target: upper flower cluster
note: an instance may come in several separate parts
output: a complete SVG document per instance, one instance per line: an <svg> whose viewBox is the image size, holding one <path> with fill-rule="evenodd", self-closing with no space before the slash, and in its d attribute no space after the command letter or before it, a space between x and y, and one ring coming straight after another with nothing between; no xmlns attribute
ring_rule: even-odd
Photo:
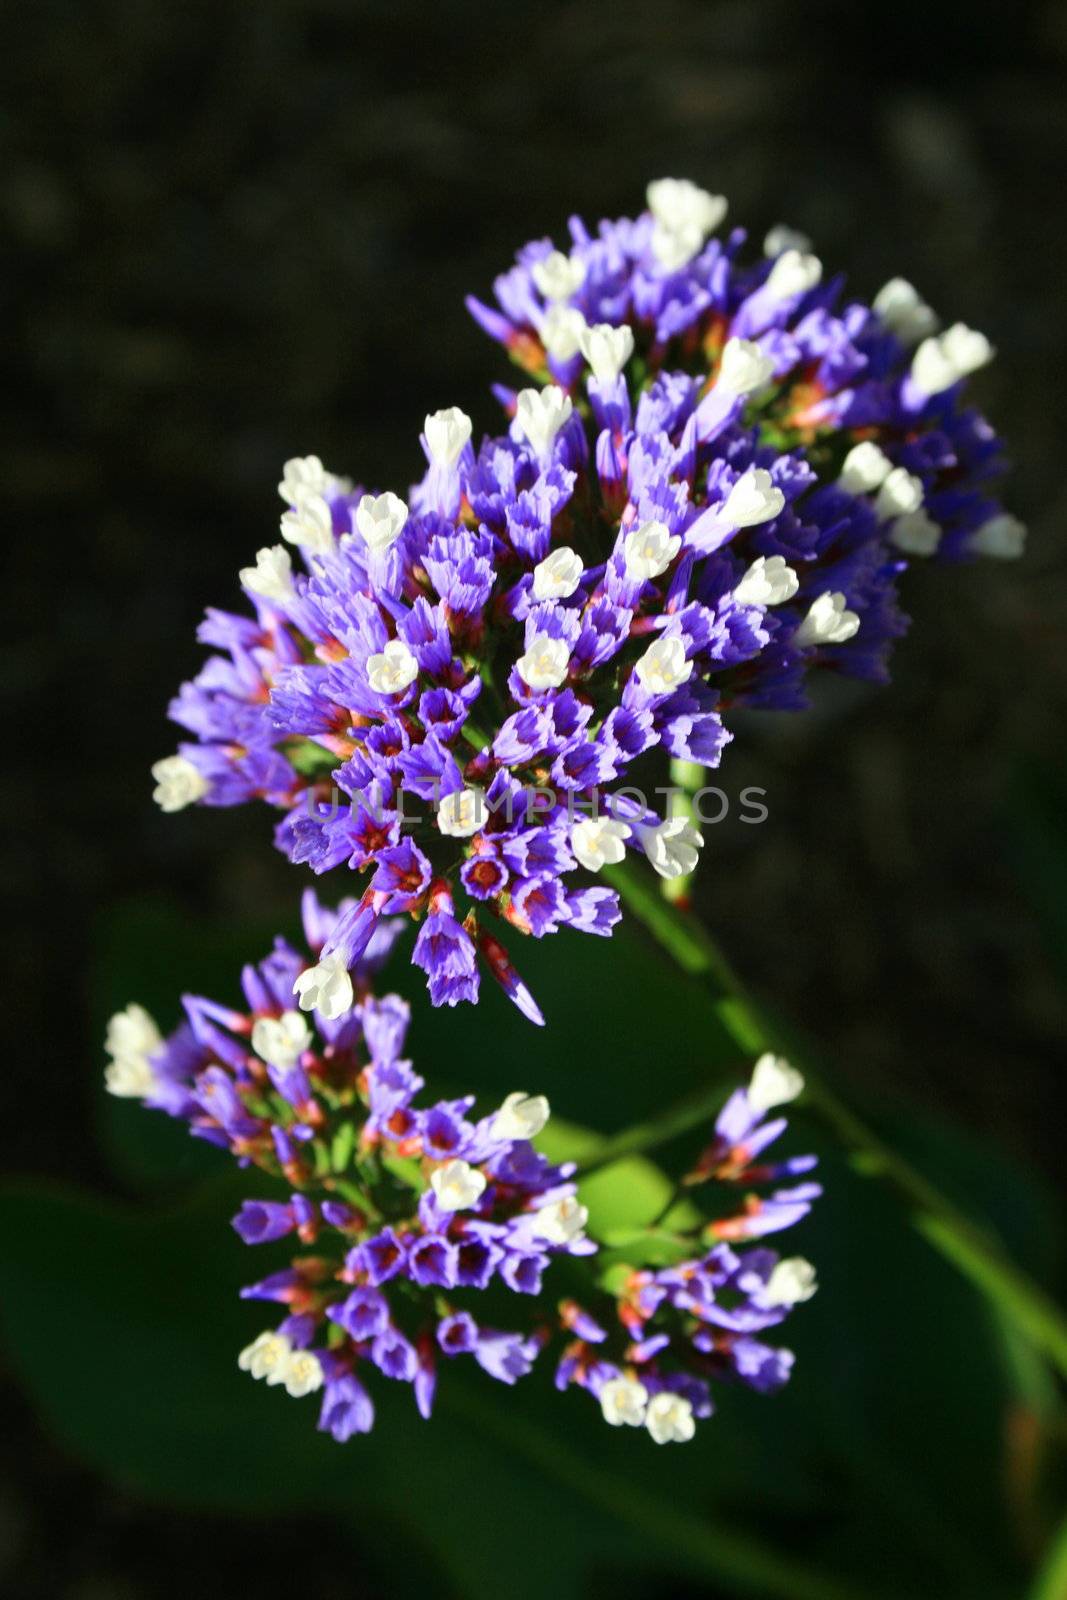
<svg viewBox="0 0 1067 1600"><path fill-rule="evenodd" d="M383 955L396 924L381 924L375 948L357 971L353 1003L341 1021L318 1010L312 1028L290 999L308 960L281 940L264 963L246 968L241 978L248 1010L238 1011L195 996L185 998L186 1022L165 1041L144 1009L132 1005L109 1024L107 1087L186 1120L194 1134L219 1144L286 1184L287 1196L245 1201L232 1224L245 1243L260 1244L294 1236L308 1251L243 1291L243 1297L286 1307L280 1325L259 1335L239 1356L240 1367L297 1397L322 1389L321 1427L340 1441L372 1427L373 1403L360 1377L369 1369L411 1384L422 1415L431 1413L437 1360L469 1353L492 1377L511 1384L526 1373L549 1331L526 1312L519 1330L500 1330L476 1317L478 1294L496 1281L519 1296L536 1297L553 1257L593 1253L569 1166L553 1165L530 1144L549 1118L546 1099L515 1092L491 1115L473 1119L473 1096L417 1106L423 1082L401 1056L409 1009L396 995L375 999L366 988L371 966ZM305 899L305 930L314 956L335 919L310 896Z"/></svg>
<svg viewBox="0 0 1067 1600"><path fill-rule="evenodd" d="M325 974L305 982L319 996L362 956L381 916L404 911L424 921L415 951L436 1005L477 998L480 957L531 1019L542 1018L492 931L493 919L538 938L564 927L606 935L620 915L616 895L589 878L634 851L668 879L691 872L703 838L694 824L633 786L634 762L651 751L714 767L731 735L723 722L736 707L801 707L810 673L823 668L879 680L905 621L897 605L898 578L915 555L1018 554L1023 531L988 494L1000 454L993 430L961 400L961 379L991 358L987 340L959 324L937 335L933 315L902 279L887 285L871 306L848 301L806 248L778 237L765 259L744 260L740 230L716 240L726 203L680 180L650 185L648 212L589 231L574 220L569 252L533 243L496 285L498 310L471 301L473 313L532 377L529 388L497 391L509 416L507 431L474 444L471 419L455 407L426 416L422 442L428 470L406 496L355 488L310 456L285 465L281 538L240 575L253 615L210 611L200 636L216 653L172 703L171 716L194 737L153 769L162 808L264 799L284 811L277 843L318 874L343 865L370 875L361 900L327 938Z"/></svg>
<svg viewBox="0 0 1067 1600"><path fill-rule="evenodd" d="M615 1295L606 1315L594 1314L572 1302L562 1308L562 1324L576 1336L558 1364L557 1388L578 1384L598 1398L605 1419L612 1425L645 1426L658 1443L691 1439L697 1419L712 1414L711 1383L736 1381L766 1394L787 1382L795 1359L791 1351L765 1343L764 1335L785 1321L794 1305L811 1298L816 1289L814 1268L802 1257L785 1258L766 1246L739 1252L735 1245L785 1230L804 1218L822 1188L809 1180L759 1196L755 1187L801 1177L816 1166L815 1156L798 1156L767 1163L762 1154L787 1128L785 1117L768 1118L769 1111L795 1098L803 1086L801 1075L781 1059L768 1054L758 1060L749 1085L734 1092L718 1117L713 1140L685 1182L723 1184L731 1203L725 1213L695 1230L706 1251L691 1258L679 1247L672 1265L656 1270L621 1268L607 1280ZM735 1203L737 1185L746 1190L740 1206Z"/></svg>

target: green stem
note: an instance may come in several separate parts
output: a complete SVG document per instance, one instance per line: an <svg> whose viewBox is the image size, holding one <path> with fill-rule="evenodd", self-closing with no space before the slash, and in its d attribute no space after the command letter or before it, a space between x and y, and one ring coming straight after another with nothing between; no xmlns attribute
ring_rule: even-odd
<svg viewBox="0 0 1067 1600"><path fill-rule="evenodd" d="M1045 1291L1010 1261L997 1241L962 1212L904 1157L891 1148L836 1095L751 997L707 931L697 920L663 899L652 883L625 864L603 872L635 915L684 971L707 982L715 1010L729 1035L747 1056L768 1049L788 1054L805 1076L807 1101L852 1152L856 1170L885 1180L909 1206L916 1229L1003 1313L1058 1370L1067 1377L1067 1316ZM597 1151L596 1166L649 1149L707 1121L722 1102L721 1086L699 1093L645 1123L626 1130Z"/></svg>

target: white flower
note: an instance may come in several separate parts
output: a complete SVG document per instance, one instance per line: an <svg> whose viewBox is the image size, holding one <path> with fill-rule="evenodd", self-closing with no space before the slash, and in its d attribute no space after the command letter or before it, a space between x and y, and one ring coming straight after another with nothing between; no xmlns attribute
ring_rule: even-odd
<svg viewBox="0 0 1067 1600"><path fill-rule="evenodd" d="M240 582L246 590L270 601L285 602L293 593L291 556L284 546L277 545L260 549L257 553L255 566L241 569L239 573Z"/></svg>
<svg viewBox="0 0 1067 1600"><path fill-rule="evenodd" d="M105 1049L111 1060L105 1072L105 1088L110 1094L125 1098L142 1098L156 1087L156 1076L149 1058L164 1042L152 1017L143 1007L132 1003L108 1021L105 1039Z"/></svg>
<svg viewBox="0 0 1067 1600"><path fill-rule="evenodd" d="M546 633L539 632L534 634L529 646L517 663L517 672L530 689L537 690L560 687L566 679L570 656L569 648L565 640L552 637Z"/></svg>
<svg viewBox="0 0 1067 1600"><path fill-rule="evenodd" d="M377 496L366 494L361 497L355 513L355 526L370 549L378 551L388 549L399 536L407 520L408 514L407 504L394 493L387 491Z"/></svg>
<svg viewBox="0 0 1067 1600"><path fill-rule="evenodd" d="M817 1286L815 1266L801 1257L780 1260L773 1269L761 1296L762 1300L771 1305L791 1306L809 1300L816 1292Z"/></svg>
<svg viewBox="0 0 1067 1600"><path fill-rule="evenodd" d="M252 1048L264 1061L281 1070L287 1070L293 1066L310 1043L311 1032L302 1015L297 1011L288 1010L278 1018L261 1017L257 1019L253 1027L251 1038Z"/></svg>
<svg viewBox="0 0 1067 1600"><path fill-rule="evenodd" d="M972 534L968 542L968 547L973 553L996 559L1017 559L1023 554L1027 533L1025 525L1016 517L1008 513L999 513L986 521Z"/></svg>
<svg viewBox="0 0 1067 1600"><path fill-rule="evenodd" d="M686 1442L694 1438L695 1424L691 1402L684 1397L667 1391L661 1391L653 1396L648 1404L645 1421L648 1432L657 1444L672 1442Z"/></svg>
<svg viewBox="0 0 1067 1600"><path fill-rule="evenodd" d="M388 695L401 693L413 683L419 672L418 662L406 643L400 640L390 640L382 651L371 655L367 661L367 676L370 687L377 693Z"/></svg>
<svg viewBox="0 0 1067 1600"><path fill-rule="evenodd" d="M569 546L560 546L534 567L532 593L535 600L540 601L568 598L578 587L584 567L583 559Z"/></svg>
<svg viewBox="0 0 1067 1600"><path fill-rule="evenodd" d="M876 513L885 518L907 514L918 510L922 504L924 492L922 481L902 467L896 467L889 472L879 488L874 504Z"/></svg>
<svg viewBox="0 0 1067 1600"><path fill-rule="evenodd" d="M269 1385L275 1385L285 1380L286 1371L292 1352L291 1342L286 1335L268 1331L262 1333L238 1355L238 1365L240 1370L249 1372L254 1379L265 1379Z"/></svg>
<svg viewBox="0 0 1067 1600"><path fill-rule="evenodd" d="M867 440L853 447L845 457L838 482L842 488L853 494L866 494L879 488L893 470L891 461L875 442Z"/></svg>
<svg viewBox="0 0 1067 1600"><path fill-rule="evenodd" d="M653 868L665 879L673 879L691 874L697 865L699 850L704 842L702 834L684 817L674 817L652 827L639 827L638 831L642 846Z"/></svg>
<svg viewBox="0 0 1067 1600"><path fill-rule="evenodd" d="M339 485L339 479L324 468L321 459L314 455L303 458L292 458L284 463L282 480L278 486L279 495L289 505L295 507L308 497L323 496Z"/></svg>
<svg viewBox="0 0 1067 1600"><path fill-rule="evenodd" d="M434 465L446 470L453 467L472 434L472 419L458 407L453 406L426 416L424 426L425 439Z"/></svg>
<svg viewBox="0 0 1067 1600"><path fill-rule="evenodd" d="M722 519L739 528L753 526L773 519L784 508L785 500L783 492L773 482L768 471L761 468L749 468L737 479L730 491L721 511Z"/></svg>
<svg viewBox="0 0 1067 1600"><path fill-rule="evenodd" d="M644 1385L636 1380L621 1376L609 1380L602 1386L599 1396L603 1417L611 1426L640 1426L644 1423L648 1393Z"/></svg>
<svg viewBox="0 0 1067 1600"><path fill-rule="evenodd" d="M547 301L563 301L568 299L581 287L587 273L584 263L578 258L569 256L557 250L553 250L545 257L533 264L531 272L535 285Z"/></svg>
<svg viewBox="0 0 1067 1600"><path fill-rule="evenodd" d="M539 1209L532 1217L533 1234L551 1243L566 1244L581 1238L588 1219L588 1209L571 1195Z"/></svg>
<svg viewBox="0 0 1067 1600"><path fill-rule="evenodd" d="M351 1010L354 1002L354 993L351 978L340 953L334 952L299 974L292 987L302 1011L317 1011L325 1020L334 1020Z"/></svg>
<svg viewBox="0 0 1067 1600"><path fill-rule="evenodd" d="M772 358L764 352L757 341L732 336L724 345L715 386L738 396L745 396L762 388L772 378L774 365Z"/></svg>
<svg viewBox="0 0 1067 1600"><path fill-rule="evenodd" d="M694 226L704 235L710 234L723 220L729 206L724 196L712 194L686 179L665 178L648 183L646 194L647 204L655 220L666 230L677 231Z"/></svg>
<svg viewBox="0 0 1067 1600"><path fill-rule="evenodd" d="M860 616L846 608L844 593L827 591L815 600L793 637L793 642L797 647L844 642L854 636L860 625Z"/></svg>
<svg viewBox="0 0 1067 1600"><path fill-rule="evenodd" d="M922 299L912 284L902 277L895 277L887 282L874 298L873 309L888 330L895 334L905 345L913 345L936 330L938 320L935 313Z"/></svg>
<svg viewBox="0 0 1067 1600"><path fill-rule="evenodd" d="M517 395L515 422L521 437L525 437L542 462L550 459L555 438L572 414L573 405L569 396L557 385L548 385L542 389L526 388Z"/></svg>
<svg viewBox="0 0 1067 1600"><path fill-rule="evenodd" d="M490 1131L492 1138L504 1140L530 1140L543 1130L549 1119L550 1109L548 1099L543 1095L529 1096L520 1090L508 1095L492 1121Z"/></svg>
<svg viewBox="0 0 1067 1600"><path fill-rule="evenodd" d="M452 1159L435 1169L430 1182L440 1210L451 1212L469 1209L475 1206L485 1190L487 1183L485 1175L462 1159Z"/></svg>
<svg viewBox="0 0 1067 1600"><path fill-rule="evenodd" d="M157 761L151 768L151 775L156 784L152 798L164 813L176 812L200 799L207 793L209 786L208 782L192 762L180 755L173 755Z"/></svg>
<svg viewBox="0 0 1067 1600"><path fill-rule="evenodd" d="M548 355L555 360L562 362L571 359L580 349L582 335L587 325L581 312L576 308L553 304L547 310L540 324L540 335Z"/></svg>
<svg viewBox="0 0 1067 1600"><path fill-rule="evenodd" d="M681 536L671 534L669 527L661 521L651 520L642 523L625 537L624 554L626 575L629 579L644 581L654 578L665 572L675 558L681 545Z"/></svg>
<svg viewBox="0 0 1067 1600"><path fill-rule="evenodd" d="M576 823L571 832L571 847L579 863L589 871L599 871L607 864L617 864L623 860L626 852L624 841L630 836L631 830L628 825L610 818L587 818Z"/></svg>
<svg viewBox="0 0 1067 1600"><path fill-rule="evenodd" d="M743 604L767 607L783 603L792 598L798 590L799 580L796 573L781 556L759 557L750 565L734 592L736 600Z"/></svg>
<svg viewBox="0 0 1067 1600"><path fill-rule="evenodd" d="M958 322L939 336L925 338L916 350L911 367L911 380L920 393L928 397L940 393L992 360L994 351L986 337Z"/></svg>
<svg viewBox="0 0 1067 1600"><path fill-rule="evenodd" d="M689 223L671 229L657 221L653 227L651 238L651 250L658 263L670 272L680 269L699 253L704 243L705 235L699 224Z"/></svg>
<svg viewBox="0 0 1067 1600"><path fill-rule="evenodd" d="M785 250L777 258L763 286L771 299L782 301L796 297L808 292L820 283L822 275L822 264L815 255L794 248Z"/></svg>
<svg viewBox="0 0 1067 1600"><path fill-rule="evenodd" d="M677 636L659 637L645 652L635 665L634 672L641 685L650 693L658 695L670 693L691 677L693 670L693 662L686 660L684 642Z"/></svg>
<svg viewBox="0 0 1067 1600"><path fill-rule="evenodd" d="M785 224L777 224L770 229L765 237L763 247L764 255L769 258L777 257L789 250L803 253L811 251L812 241L806 234Z"/></svg>
<svg viewBox="0 0 1067 1600"><path fill-rule="evenodd" d="M105 1069L104 1084L106 1091L116 1097L142 1099L157 1087L157 1079L151 1064L146 1057L125 1057L110 1062Z"/></svg>
<svg viewBox="0 0 1067 1600"><path fill-rule="evenodd" d="M775 1107L795 1100L804 1089L804 1078L786 1059L766 1051L755 1064L747 1092L750 1105L755 1111L763 1113Z"/></svg>
<svg viewBox="0 0 1067 1600"><path fill-rule="evenodd" d="M325 499L317 495L310 495L300 501L295 508L281 515L280 530L285 540L313 553L326 553L333 549L334 543L331 508Z"/></svg>
<svg viewBox="0 0 1067 1600"><path fill-rule="evenodd" d="M611 383L619 376L633 352L634 340L632 329L628 326L616 327L606 322L590 326L585 326L579 336L580 349L594 376L600 383Z"/></svg>
<svg viewBox="0 0 1067 1600"><path fill-rule="evenodd" d="M440 831L447 836L460 838L472 836L484 826L487 818L484 789L476 785L470 785L448 794L441 799L437 811L437 825Z"/></svg>
<svg viewBox="0 0 1067 1600"><path fill-rule="evenodd" d="M923 509L899 515L890 525L888 536L889 542L902 552L917 556L929 556L935 553L940 543L942 530L939 525L930 518Z"/></svg>
<svg viewBox="0 0 1067 1600"><path fill-rule="evenodd" d="M320 1360L312 1350L296 1350L285 1364L283 1382L287 1393L294 1398L301 1398L321 1388L324 1381L324 1375Z"/></svg>

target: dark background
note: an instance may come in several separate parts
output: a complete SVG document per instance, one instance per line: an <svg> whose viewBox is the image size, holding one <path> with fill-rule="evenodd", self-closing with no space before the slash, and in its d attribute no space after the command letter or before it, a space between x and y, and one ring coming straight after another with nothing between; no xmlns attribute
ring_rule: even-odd
<svg viewBox="0 0 1067 1600"><path fill-rule="evenodd" d="M315 450L330 466L401 490L415 472L424 412L458 402L483 430L497 425L487 385L507 367L462 308L529 237L564 237L565 218L634 212L650 177L682 174L725 194L757 240L777 220L799 226L865 296L896 272L911 278L940 313L984 330L1000 354L976 388L1015 460L1006 501L1032 528L1023 564L913 572L903 595L915 625L897 652L891 690L834 693L803 718L767 717L740 729L723 767L727 787L766 786L771 817L764 829L716 829L706 853L701 908L752 983L816 1034L861 1094L948 1117L1053 1183L1062 1175L1062 1130L1052 1110L1063 1064L1065 607L1063 429L1067 10L1056 3L868 6L787 0L442 4L185 0L181 6L43 0L4 9L0 214L10 254L2 293L9 368L0 396L8 621L0 688L10 701L4 870L12 901L5 991L19 1022L0 1073L6 1165L114 1190L119 1182L96 1137L101 1059L94 965L118 906L165 904L210 923L288 921L298 879L269 849L266 817L245 810L160 817L151 804L148 764L174 747L166 699L202 659L192 633L203 605L236 600L235 570L275 537L281 460ZM276 1523L268 1558L227 1518L192 1520L142 1506L41 1438L26 1400L9 1399L10 1472L0 1479L0 1571L20 1600L148 1600L254 1582L268 1598L294 1569L324 1597L344 1593L328 1528Z"/></svg>

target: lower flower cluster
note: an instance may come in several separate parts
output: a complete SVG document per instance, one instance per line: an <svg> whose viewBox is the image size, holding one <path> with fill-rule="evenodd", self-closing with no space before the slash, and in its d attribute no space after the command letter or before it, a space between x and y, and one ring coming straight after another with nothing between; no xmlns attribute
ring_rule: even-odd
<svg viewBox="0 0 1067 1600"><path fill-rule="evenodd" d="M598 1396L608 1422L644 1422L657 1442L688 1438L695 1418L711 1413L708 1378L733 1375L759 1389L772 1390L787 1378L792 1357L763 1345L757 1335L783 1321L792 1303L814 1291L810 1268L763 1249L739 1256L731 1245L786 1226L803 1216L819 1189L810 1183L746 1199L741 1213L700 1224L711 1252L663 1270L601 1268L571 1163L555 1164L533 1146L550 1117L546 1098L515 1091L488 1115L476 1116L473 1095L422 1103L423 1080L402 1055L409 1008L396 994L375 998L369 985L394 936L391 922L382 922L359 967L344 976L353 986L352 1005L340 1019L314 1007L310 1018L291 1004L346 905L328 912L309 891L303 904L307 953L278 940L268 958L242 972L243 1010L187 995L184 1022L165 1039L143 1008L131 1005L108 1025L106 1087L184 1120L194 1135L220 1145L277 1182L273 1196L245 1200L232 1225L249 1246L294 1239L302 1248L288 1263L241 1290L242 1298L283 1308L280 1322L256 1336L237 1358L241 1369L296 1398L321 1393L319 1427L341 1442L374 1425L369 1376L408 1383L423 1417L432 1414L439 1362L468 1355L492 1378L514 1385L562 1328L570 1341L559 1363L557 1384L579 1383ZM769 1058L723 1108L712 1145L691 1177L751 1186L809 1169L812 1157L766 1166L756 1158L786 1124L765 1112L799 1092L799 1075ZM565 1255L586 1271L590 1295L614 1306L611 1320L560 1296L545 1279L554 1262Z"/></svg>

